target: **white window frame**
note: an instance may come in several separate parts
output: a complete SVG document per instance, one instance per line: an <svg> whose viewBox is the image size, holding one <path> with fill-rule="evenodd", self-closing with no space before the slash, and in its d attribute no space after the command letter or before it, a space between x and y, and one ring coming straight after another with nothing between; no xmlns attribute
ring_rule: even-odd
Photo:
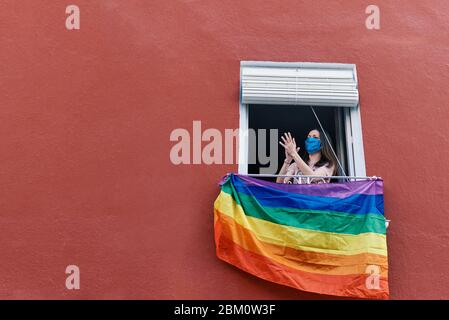
<svg viewBox="0 0 449 320"><path fill-rule="evenodd" d="M355 107L343 107L343 111L346 139L346 146L347 152L346 157L348 170L347 175L352 176L366 176L366 171L361 120L360 107L360 103ZM240 86L239 110L240 116L239 123L238 174L248 174L248 149L249 109L249 105L242 103L242 89ZM267 66L287 66L295 67L295 63L287 62L274 62L252 61L241 61L241 66L258 66L262 67ZM340 64L326 63L327 66L337 66ZM354 65L356 79L357 81L357 73ZM297 63L298 68L303 63ZM297 106L301 108L305 106Z"/></svg>

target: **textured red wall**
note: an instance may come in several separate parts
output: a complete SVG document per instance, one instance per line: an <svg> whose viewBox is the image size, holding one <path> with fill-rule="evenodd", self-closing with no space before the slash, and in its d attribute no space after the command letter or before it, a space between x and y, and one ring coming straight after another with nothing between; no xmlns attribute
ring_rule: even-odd
<svg viewBox="0 0 449 320"><path fill-rule="evenodd" d="M264 282L215 259L213 235L213 202L218 192L217 181L224 173L238 170L236 165L205 165L173 166L169 159L171 131L177 127L191 130L193 120L202 120L203 128L237 128L238 122L239 60L303 61L356 63L358 68L367 173L385 178L386 214L392 221L389 232L391 298L449 298L449 184L447 170L449 155L448 121L449 77L449 2L444 0L410 1L358 1L298 0L240 1L203 0L199 1L73 0L81 8L81 30L68 32L65 27L65 3L61 1L3 0L0 4L0 249L0 298L271 298L276 299L327 298ZM81 268L81 290L71 292L65 288L65 267L74 263ZM381 31L370 31L365 28L365 7L374 3L381 8Z"/></svg>

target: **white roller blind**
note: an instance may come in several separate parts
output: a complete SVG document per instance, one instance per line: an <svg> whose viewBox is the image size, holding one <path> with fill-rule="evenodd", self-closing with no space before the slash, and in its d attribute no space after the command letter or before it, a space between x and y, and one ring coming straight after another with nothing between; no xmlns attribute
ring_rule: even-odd
<svg viewBox="0 0 449 320"><path fill-rule="evenodd" d="M349 64L299 63L279 63L271 62L267 63L259 62L245 62L241 61L241 102L244 104L274 104L297 105L329 106L346 107L354 107L358 105L359 98L357 80L355 65Z"/></svg>

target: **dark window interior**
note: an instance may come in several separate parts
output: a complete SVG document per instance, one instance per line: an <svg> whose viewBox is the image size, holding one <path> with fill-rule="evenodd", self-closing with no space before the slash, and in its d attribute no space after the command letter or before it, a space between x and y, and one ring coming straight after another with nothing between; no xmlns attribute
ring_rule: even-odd
<svg viewBox="0 0 449 320"><path fill-rule="evenodd" d="M304 142L310 130L315 129L319 129L319 125L310 107L304 106L276 105L249 105L249 128L256 129L267 129L278 128L278 142L281 136L285 132L290 132L295 139L299 147L304 151ZM339 153L337 148L345 148L345 146L336 146L336 135L337 131L336 124L336 120L337 112L341 112L340 108L332 107L314 107L316 113L328 134L334 149L338 155ZM284 148L278 144L278 168L276 172L277 174L282 166L285 157ZM248 173L254 173L259 174L259 167L267 167L270 165L261 165L257 158L257 164L248 164ZM270 154L269 135L267 130L267 154ZM271 181L275 181L275 178L262 178ZM256 152L258 142L256 140ZM343 154L347 154L345 149ZM342 127L344 131L343 123Z"/></svg>

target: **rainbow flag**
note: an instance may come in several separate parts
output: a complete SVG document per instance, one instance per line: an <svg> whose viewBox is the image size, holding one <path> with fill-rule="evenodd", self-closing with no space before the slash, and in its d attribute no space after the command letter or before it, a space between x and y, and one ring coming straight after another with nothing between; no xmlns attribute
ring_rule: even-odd
<svg viewBox="0 0 449 320"><path fill-rule="evenodd" d="M386 232L383 204L383 183L381 179L342 183L300 185L292 184L279 184L232 173L224 177L220 183L221 191L214 203L214 227L216 251L218 258L260 278L301 290L329 295L377 299L387 299L389 295Z"/></svg>

